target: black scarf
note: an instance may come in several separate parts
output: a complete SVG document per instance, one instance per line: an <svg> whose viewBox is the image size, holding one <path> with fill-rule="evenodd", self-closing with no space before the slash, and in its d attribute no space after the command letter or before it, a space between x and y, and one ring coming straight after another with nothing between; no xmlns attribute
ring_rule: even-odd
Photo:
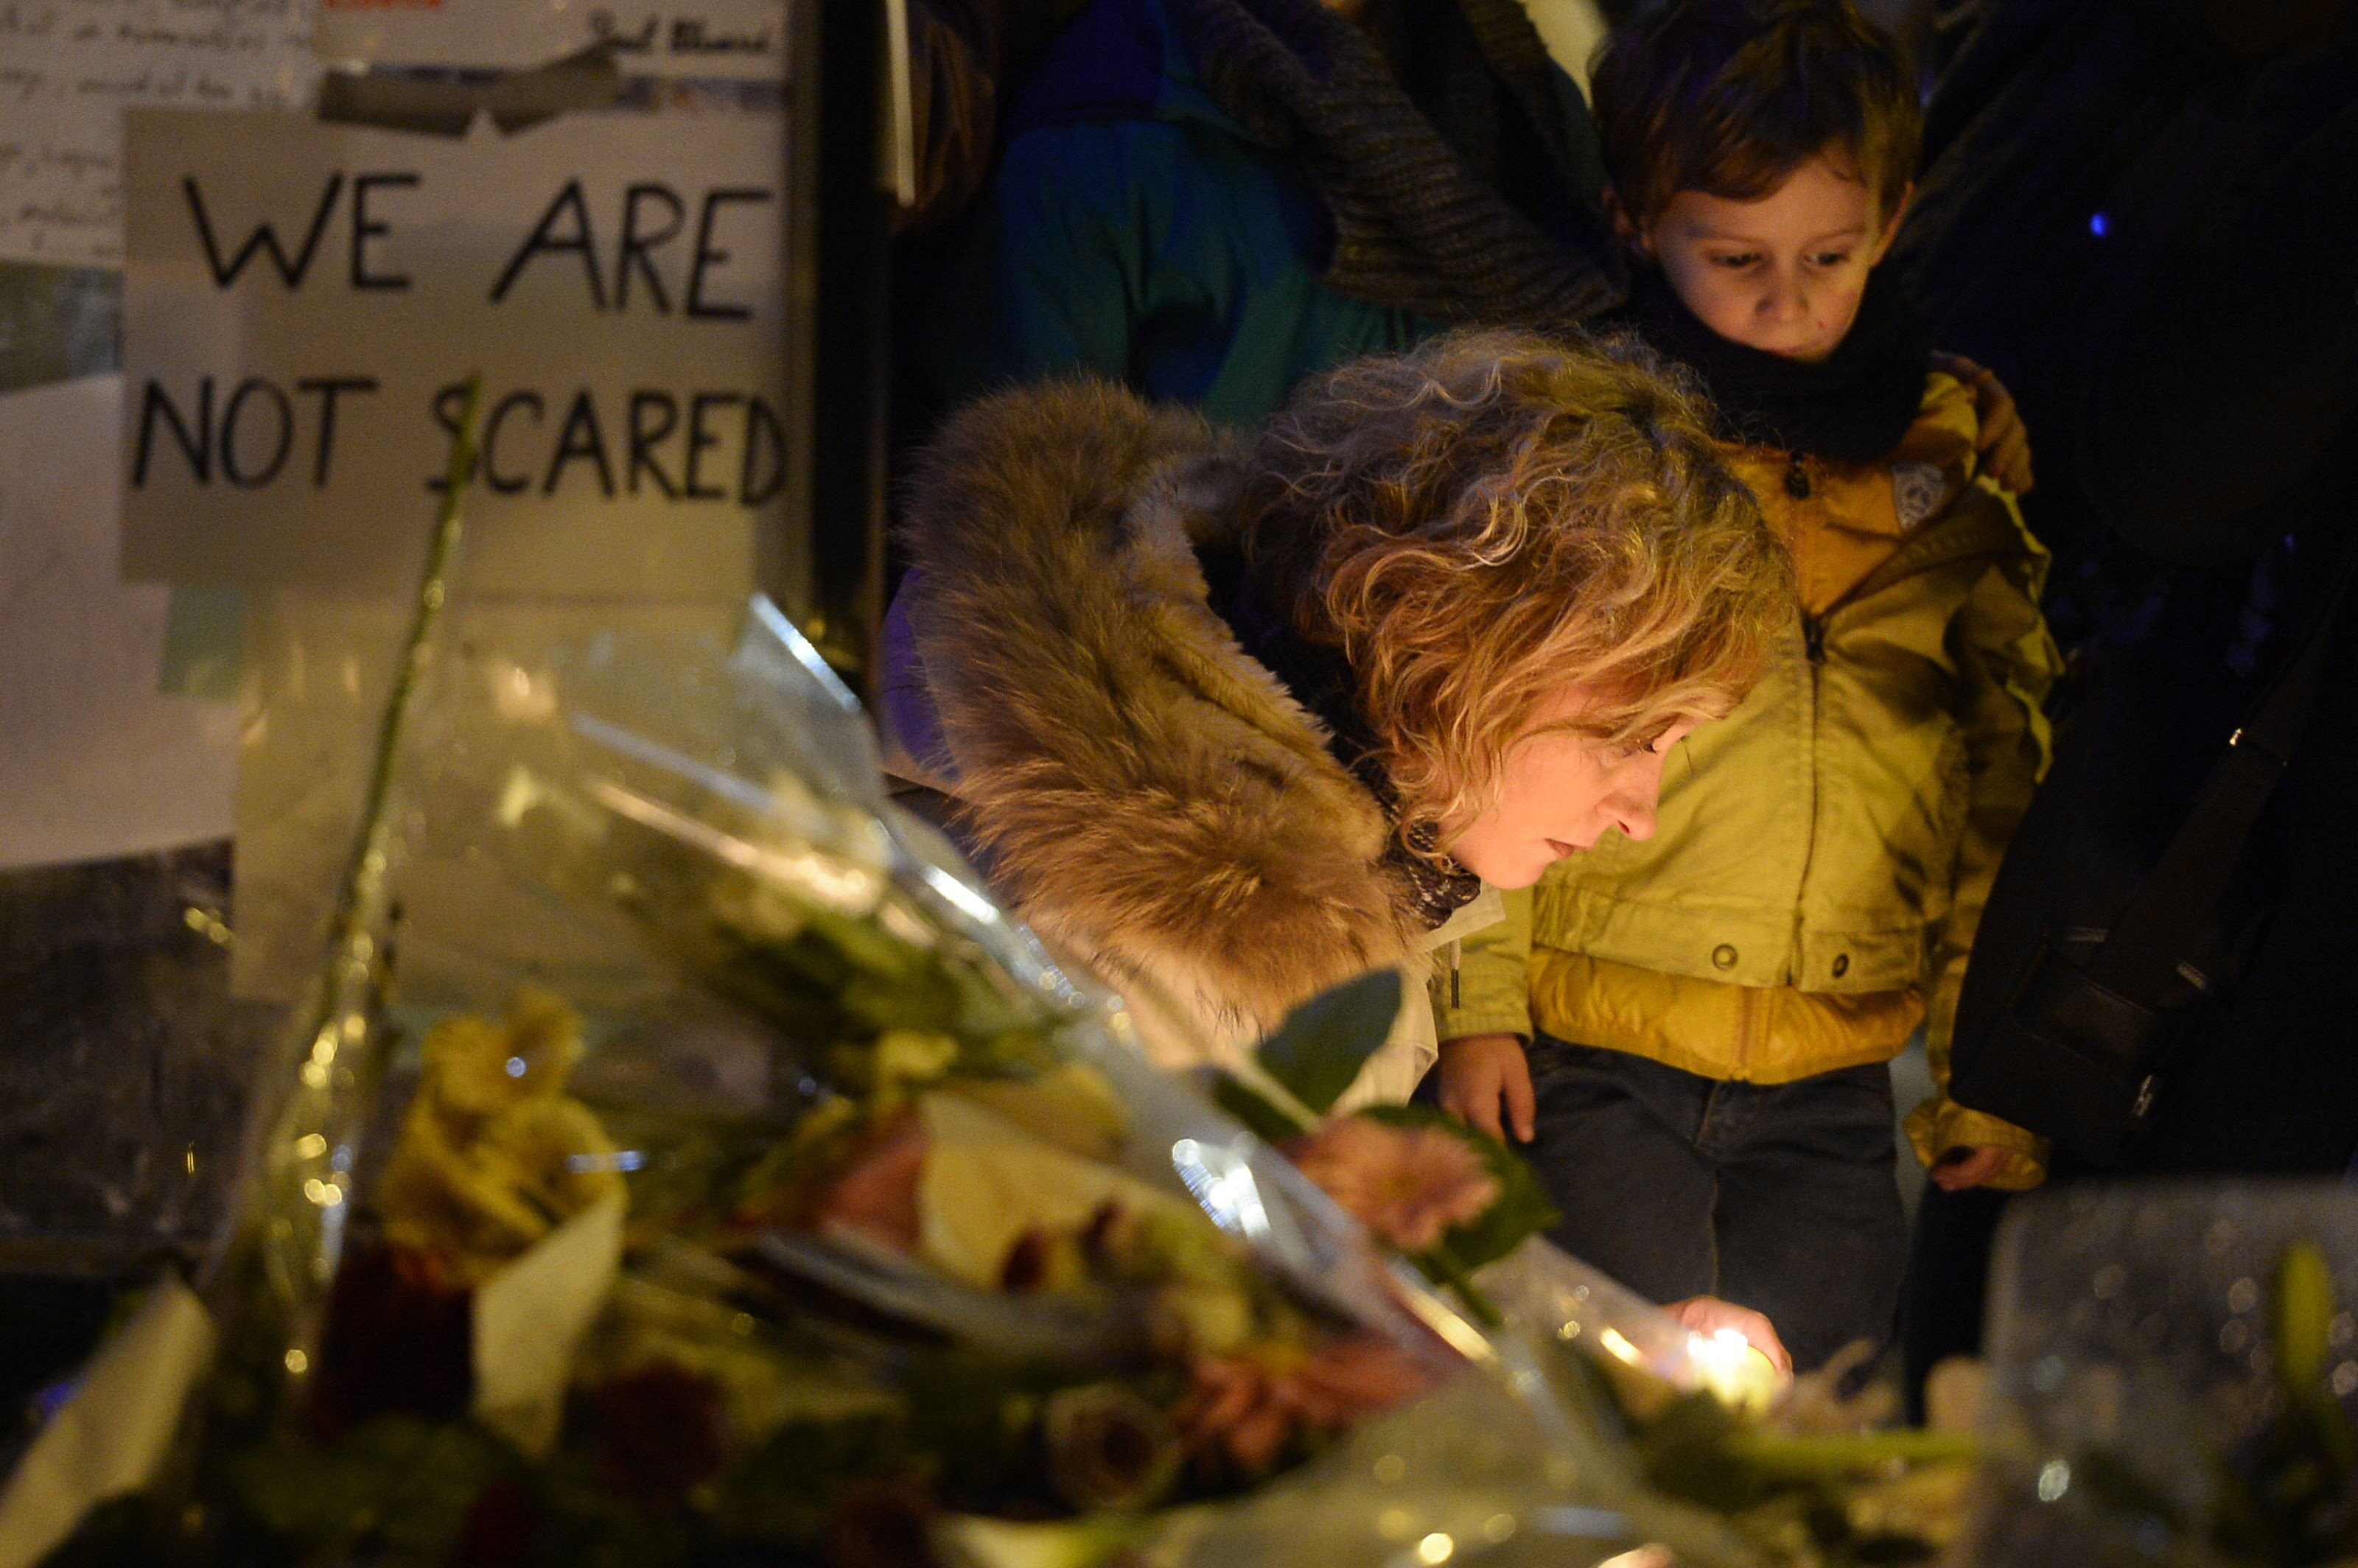
<svg viewBox="0 0 2358 1568"><path fill-rule="evenodd" d="M1563 131L1552 63L1518 0L1380 0L1364 29L1313 0L1171 0L1171 9L1211 96L1255 137L1300 166L1316 184L1335 229L1322 281L1347 296L1451 321L1541 328L1571 325L1615 305L1622 295L1622 265L1599 216L1578 188ZM1389 39L1404 66L1396 74L1378 39Z"/></svg>
<svg viewBox="0 0 2358 1568"><path fill-rule="evenodd" d="M1329 752L1376 796L1388 819L1398 821L1397 795L1381 764L1378 740L1359 711L1352 673L1340 649L1309 643L1293 627L1288 618L1268 605L1244 568L1240 556L1204 561L1212 589L1211 605L1236 634L1244 652L1271 672L1300 703L1327 727ZM1429 929L1435 928L1480 892L1481 880L1446 856L1434 856L1434 835L1430 824L1412 827L1405 839L1394 833L1381 862Z"/></svg>
<svg viewBox="0 0 2358 1568"><path fill-rule="evenodd" d="M1627 309L1615 319L1634 328L1650 346L1686 365L1701 378L1718 412L1721 433L1727 439L1844 461L1871 461L1897 447L1919 414L1931 360L1928 332L1891 267L1878 267L1871 274L1855 323L1831 357L1812 364L1739 345L1719 336L1689 311L1658 267L1637 268Z"/></svg>

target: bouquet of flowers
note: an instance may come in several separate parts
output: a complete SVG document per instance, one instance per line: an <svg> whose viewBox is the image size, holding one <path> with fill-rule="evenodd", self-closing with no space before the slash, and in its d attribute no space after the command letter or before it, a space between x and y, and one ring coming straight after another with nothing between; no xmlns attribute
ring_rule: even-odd
<svg viewBox="0 0 2358 1568"><path fill-rule="evenodd" d="M1743 1539L1650 1488L1621 1410L1695 1389L1704 1363L1677 1324L1536 1240L1547 1208L1517 1161L1479 1134L1407 1108L1324 1119L1396 1010L1389 979L1320 998L1209 1099L1146 1065L1118 1002L1077 987L1000 912L941 838L888 805L858 707L785 617L757 600L734 647L680 632L557 636L448 615L456 505L446 509L322 967L259 1109L241 1218L200 1285L160 1284L111 1342L0 1497L0 1565L764 1563L1444 1562L1457 1552L1596 1562L1655 1541L1700 1563L1754 1560ZM1542 1350L1583 1336L1631 1382L1604 1394Z"/></svg>
<svg viewBox="0 0 2358 1568"><path fill-rule="evenodd" d="M1074 986L991 902L942 839L887 805L858 707L786 618L757 600L733 647L685 633L594 627L570 637L449 604L458 514L446 503L321 968L259 1105L239 1219L195 1291L168 1281L117 1333L0 1498L0 1563L227 1564L922 1562L931 1556L1218 1552L1237 1502L1351 1446L1408 1402L1447 1388L1463 1427L1525 1433L1467 1490L1435 1460L1380 1519L1314 1478L1289 1493L1390 1553L1396 1531L1478 1504L1482 1526L1565 1494L1560 1412L1540 1384L1503 1375L1499 1351L1260 1138L1137 1054L1120 1004ZM1496 1197L1480 1180L1433 1210L1448 1226ZM1413 1443L1372 1437L1385 1451L1353 1466L1390 1476ZM447 494L461 495L470 458L460 442Z"/></svg>
<svg viewBox="0 0 2358 1568"><path fill-rule="evenodd" d="M898 1561L949 1514L1031 1520L1141 1511L1238 1495L1447 1379L1465 1362L1407 1303L1412 1288L1283 1162L1119 1042L1120 1017L1070 988L934 841L887 808L851 703L784 618L760 604L735 651L615 640L539 650L452 641L393 774L387 877L414 885L445 864L520 891L536 913L533 951L576 926L572 961L510 964L500 931L383 924L364 950L406 949L397 971L341 942L260 1157L245 1223L207 1304L221 1336L151 1484L84 1519L56 1562Z"/></svg>

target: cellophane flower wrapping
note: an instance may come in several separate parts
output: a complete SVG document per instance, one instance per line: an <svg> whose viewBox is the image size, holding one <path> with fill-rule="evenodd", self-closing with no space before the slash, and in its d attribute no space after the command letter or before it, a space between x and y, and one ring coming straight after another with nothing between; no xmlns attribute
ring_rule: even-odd
<svg viewBox="0 0 2358 1568"><path fill-rule="evenodd" d="M1265 1145L1132 1049L1120 1005L1060 973L939 836L889 805L858 708L785 618L757 600L734 646L687 633L525 634L460 617L391 773L391 828L362 870L386 879L384 919L341 942L261 1110L242 1217L195 1307L165 1292L92 1376L101 1441L126 1388L146 1390L147 1450L101 1485L51 1467L48 1510L0 1507L0 1562L35 1562L70 1527L52 1562L222 1563L1152 1562L1192 1563L1602 1560L1648 1537L1626 1456L1513 1339L1478 1334ZM1565 1278L1541 1271L1519 1292L1557 1335L1584 1318Z"/></svg>
<svg viewBox="0 0 2358 1568"><path fill-rule="evenodd" d="M2032 1563L2233 1565L2346 1563L2358 1553L2358 1195L2342 1181L2244 1179L2223 1182L2075 1182L2011 1204L1995 1247L1985 1423L1995 1440L1969 1543L1977 1560L2002 1568Z"/></svg>

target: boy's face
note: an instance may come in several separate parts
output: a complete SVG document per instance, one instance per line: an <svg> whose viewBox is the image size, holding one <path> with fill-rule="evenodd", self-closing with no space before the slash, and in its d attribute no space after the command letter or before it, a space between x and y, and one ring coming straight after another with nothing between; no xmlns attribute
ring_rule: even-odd
<svg viewBox="0 0 2358 1568"><path fill-rule="evenodd" d="M1754 200L1736 200L1693 189L1677 190L1658 217L1635 232L1639 248L1658 260L1677 296L1696 317L1724 339L1764 351L1814 363L1833 353L1853 324L1871 269L1879 262L1894 238L1906 199L1887 217L1866 182L1845 173L1821 156L1801 166L1771 194Z"/></svg>

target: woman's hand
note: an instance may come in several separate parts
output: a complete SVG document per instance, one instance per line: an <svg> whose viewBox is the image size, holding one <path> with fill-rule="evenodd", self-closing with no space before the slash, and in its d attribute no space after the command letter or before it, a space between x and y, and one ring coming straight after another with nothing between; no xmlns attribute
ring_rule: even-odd
<svg viewBox="0 0 2358 1568"><path fill-rule="evenodd" d="M1961 355L1936 352L1932 357L1932 367L1955 378L1974 390L1979 427L1978 445L1982 467L2004 488L2018 495L2031 491L2034 481L2030 445L2026 427L2012 398L1995 373Z"/></svg>
<svg viewBox="0 0 2358 1568"><path fill-rule="evenodd" d="M1929 1172L1930 1179L1946 1192L1955 1193L1981 1185L2001 1173L2007 1162L2009 1151L2002 1148L1988 1146L1958 1146L1947 1150Z"/></svg>
<svg viewBox="0 0 2358 1568"><path fill-rule="evenodd" d="M1697 1296L1666 1305L1663 1310L1691 1331L1709 1336L1725 1328L1739 1333L1752 1347L1765 1356L1780 1375L1790 1377L1793 1369L1790 1357L1768 1317L1758 1312L1711 1296Z"/></svg>
<svg viewBox="0 0 2358 1568"><path fill-rule="evenodd" d="M1510 1033L1493 1033L1461 1037L1441 1043L1438 1067L1440 1077L1439 1099L1442 1108L1462 1121L1505 1142L1510 1134L1516 1141L1530 1142L1534 1133L1535 1095L1520 1037Z"/></svg>

